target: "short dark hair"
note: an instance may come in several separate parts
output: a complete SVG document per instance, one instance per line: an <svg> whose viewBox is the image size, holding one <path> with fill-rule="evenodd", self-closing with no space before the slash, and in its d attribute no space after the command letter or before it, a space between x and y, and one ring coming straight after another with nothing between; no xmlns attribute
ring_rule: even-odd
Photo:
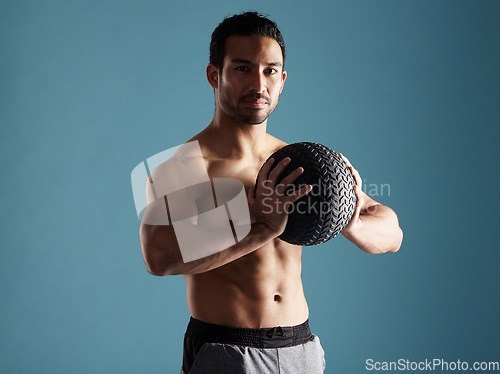
<svg viewBox="0 0 500 374"><path fill-rule="evenodd" d="M244 12L225 19L216 27L212 34L210 46L210 63L221 71L222 69L225 52L225 43L227 38L232 35L265 37L264 36L274 38L281 48L283 60L283 67L285 60L285 45L283 37L276 23L270 20L258 12Z"/></svg>

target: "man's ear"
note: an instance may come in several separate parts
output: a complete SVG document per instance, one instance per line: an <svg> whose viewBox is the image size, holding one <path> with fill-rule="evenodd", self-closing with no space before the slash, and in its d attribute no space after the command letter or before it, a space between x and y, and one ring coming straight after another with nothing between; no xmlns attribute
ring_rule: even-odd
<svg viewBox="0 0 500 374"><path fill-rule="evenodd" d="M282 75L282 82L279 93L281 94L282 91L284 86L285 81L287 76L287 72L283 70Z"/></svg>
<svg viewBox="0 0 500 374"><path fill-rule="evenodd" d="M208 82L213 89L218 89L219 76L219 72L217 68L213 65L212 64L208 64L206 69L206 73Z"/></svg>

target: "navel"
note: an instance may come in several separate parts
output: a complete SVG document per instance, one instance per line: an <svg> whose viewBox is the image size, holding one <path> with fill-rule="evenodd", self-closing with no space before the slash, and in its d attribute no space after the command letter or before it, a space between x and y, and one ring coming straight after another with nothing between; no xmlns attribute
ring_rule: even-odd
<svg viewBox="0 0 500 374"><path fill-rule="evenodd" d="M274 297L274 301L276 302L280 302L281 300L281 296L279 294L275 294Z"/></svg>

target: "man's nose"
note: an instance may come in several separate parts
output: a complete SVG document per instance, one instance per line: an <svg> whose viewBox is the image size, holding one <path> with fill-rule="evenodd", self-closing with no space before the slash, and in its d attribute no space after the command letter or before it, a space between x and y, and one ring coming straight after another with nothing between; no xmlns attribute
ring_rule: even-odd
<svg viewBox="0 0 500 374"><path fill-rule="evenodd" d="M261 93L265 91L266 82L265 81L265 76L263 72L259 72L257 71L253 74L252 75L250 85L250 90L259 93Z"/></svg>

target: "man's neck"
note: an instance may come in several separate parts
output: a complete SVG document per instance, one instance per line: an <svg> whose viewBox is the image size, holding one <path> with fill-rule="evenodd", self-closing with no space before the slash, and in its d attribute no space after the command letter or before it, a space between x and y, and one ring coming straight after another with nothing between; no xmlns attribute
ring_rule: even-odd
<svg viewBox="0 0 500 374"><path fill-rule="evenodd" d="M244 124L231 118L221 118L216 115L205 131L207 136L214 139L216 144L214 151L218 156L226 158L243 159L250 160L265 152L267 144L267 120L258 125Z"/></svg>

